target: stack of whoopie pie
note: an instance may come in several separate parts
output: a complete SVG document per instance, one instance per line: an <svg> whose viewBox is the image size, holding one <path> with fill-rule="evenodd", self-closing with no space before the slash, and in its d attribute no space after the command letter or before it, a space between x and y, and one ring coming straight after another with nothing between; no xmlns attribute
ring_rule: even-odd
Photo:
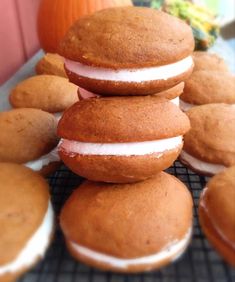
<svg viewBox="0 0 235 282"><path fill-rule="evenodd" d="M58 125L58 134L61 139L59 146L59 155L66 165L74 172L88 179L70 197L62 210L60 223L65 236L68 249L75 258L98 268L123 272L145 271L158 268L178 258L186 248L190 240L192 229L192 199L186 187L178 179L161 171L172 165L180 153L183 145L183 136L190 128L189 118L175 104L175 100L182 92L185 79L191 74L193 67L192 53L194 48L194 41L190 27L180 20L162 12L147 8L131 7L123 7L103 10L81 19L72 26L61 43L58 53L65 58L65 69L70 81L79 86L79 95L82 99L65 111Z"/></svg>

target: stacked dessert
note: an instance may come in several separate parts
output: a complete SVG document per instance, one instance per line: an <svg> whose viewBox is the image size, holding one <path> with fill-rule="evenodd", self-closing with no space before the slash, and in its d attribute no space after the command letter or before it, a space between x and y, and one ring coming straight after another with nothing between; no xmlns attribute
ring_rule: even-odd
<svg viewBox="0 0 235 282"><path fill-rule="evenodd" d="M58 125L58 134L61 139L59 146L60 157L71 170L88 179L70 197L62 210L60 221L69 250L74 257L98 268L126 272L144 271L160 267L176 259L185 249L189 243L192 227L192 199L186 187L179 180L161 171L170 166L179 155L183 144L183 135L190 129L189 121L186 115L170 100L180 94L183 82L192 72L193 64L191 56L194 46L194 41L190 27L178 19L161 12L146 8L126 7L103 10L79 20L68 32L61 44L59 54L65 57L65 68L69 79L80 87L80 95L83 99L65 111Z"/></svg>

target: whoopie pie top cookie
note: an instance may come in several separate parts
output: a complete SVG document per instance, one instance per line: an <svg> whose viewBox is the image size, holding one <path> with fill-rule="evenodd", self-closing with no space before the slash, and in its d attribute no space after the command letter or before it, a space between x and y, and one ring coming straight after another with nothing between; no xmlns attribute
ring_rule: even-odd
<svg viewBox="0 0 235 282"><path fill-rule="evenodd" d="M43 110L51 113L55 113L57 116L66 109L78 101L77 92L77 86L69 82L68 79L62 77L51 75L40 75L31 77L21 82L15 87L11 91L10 97L10 101L11 105L15 108L35 108Z"/></svg>
<svg viewBox="0 0 235 282"><path fill-rule="evenodd" d="M190 55L194 46L193 39L190 27L182 21L163 12L148 8L134 7L117 7L103 10L83 18L73 25L62 41L59 50L64 57L71 60L77 61L86 65L115 69L124 68L138 68L164 65L176 62Z"/></svg>
<svg viewBox="0 0 235 282"><path fill-rule="evenodd" d="M190 240L192 228L192 199L188 190L179 180L168 174L161 172L156 176L148 180L132 184L109 184L86 181L77 189L73 193L66 202L62 210L60 217L60 223L65 236L68 248L74 257L86 263L101 269L124 272L134 272L145 271L158 268L171 262L180 256L188 244ZM178 203L179 199L181 204Z"/></svg>
<svg viewBox="0 0 235 282"><path fill-rule="evenodd" d="M194 48L194 41L191 29L188 25L179 19L163 12L148 8L138 7L117 7L100 11L79 20L72 26L62 41L59 48L59 53L66 58L65 63L65 67L70 80L81 87L98 94L105 95L142 95L153 94L164 90L174 86L182 81L191 73L193 66L193 62L190 56Z"/></svg>
<svg viewBox="0 0 235 282"><path fill-rule="evenodd" d="M235 207L234 203L235 195L235 166L233 166L215 176L208 182L207 187L203 191L201 195L199 206L199 216L200 222L205 233L207 237L214 246L224 258L227 261L231 264L235 266Z"/></svg>
<svg viewBox="0 0 235 282"><path fill-rule="evenodd" d="M181 136L188 131L190 125L187 116L180 111L177 107L165 99L152 96L146 97L122 97L104 98L87 100L83 100L75 104L67 110L65 112L58 126L58 135L63 138L76 141L98 143L136 142L147 141L169 138L177 136Z"/></svg>
<svg viewBox="0 0 235 282"><path fill-rule="evenodd" d="M206 104L216 103L220 103L235 104L235 75L225 72L223 73L215 71L208 71L204 70L202 71L197 71L193 73L185 83L184 91L180 97L180 106L182 110L186 111L194 106Z"/></svg>
<svg viewBox="0 0 235 282"><path fill-rule="evenodd" d="M36 73L39 74L46 74L59 76L67 78L67 76L64 67L64 58L57 54L51 53L47 53L39 60L35 67Z"/></svg>
<svg viewBox="0 0 235 282"><path fill-rule="evenodd" d="M57 120L53 115L37 109L25 108L20 108L0 113L0 162L10 162L23 164L35 170L40 171L45 166L53 162L58 162L59 158L55 148L58 142L58 139L56 135Z"/></svg>
<svg viewBox="0 0 235 282"><path fill-rule="evenodd" d="M201 70L214 71L224 72L228 72L229 71L228 67L223 59L216 54L203 51L196 51L193 53L194 67L194 72Z"/></svg>
<svg viewBox="0 0 235 282"><path fill-rule="evenodd" d="M35 264L44 254L50 242L53 231L53 210L50 202L49 189L47 182L41 176L30 169L17 164L7 163L0 163L0 177L1 181L0 190L0 224L1 228L0 237L0 281L12 281Z"/></svg>
<svg viewBox="0 0 235 282"><path fill-rule="evenodd" d="M183 162L193 169L203 174L209 175L213 175L221 171L230 166L235 165L235 105L219 104L210 104L196 107L190 109L187 113L191 124L191 128L188 133L184 136L184 146L180 157Z"/></svg>

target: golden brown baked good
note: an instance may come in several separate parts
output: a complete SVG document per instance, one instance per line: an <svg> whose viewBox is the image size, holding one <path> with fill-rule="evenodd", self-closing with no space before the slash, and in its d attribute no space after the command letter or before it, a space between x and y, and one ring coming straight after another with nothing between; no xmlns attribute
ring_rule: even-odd
<svg viewBox="0 0 235 282"><path fill-rule="evenodd" d="M188 56L193 50L194 45L192 33L189 26L179 19L163 12L148 8L138 7L115 7L96 12L77 21L70 29L62 41L59 50L60 54L66 58L72 60L88 65L117 69L122 68L137 68L155 66L159 66L173 63Z"/></svg>
<svg viewBox="0 0 235 282"><path fill-rule="evenodd" d="M99 181L123 183L139 181L153 176L160 171L170 166L177 157L181 150L183 144L182 139L182 135L187 132L190 126L187 116L181 112L177 106L165 99L152 96L147 97L115 97L83 100L75 104L65 112L58 126L58 134L62 139L59 146L59 152L60 156L67 166L76 173L91 180Z"/></svg>
<svg viewBox="0 0 235 282"><path fill-rule="evenodd" d="M187 188L176 178L168 174L161 172L155 177L145 181L132 184L109 184L86 181L77 189L73 193L64 205L60 217L60 224L65 236L67 245L71 253L75 258L92 266L105 270L109 270L123 272L136 272L145 271L158 268L167 264L176 259L185 249L189 242L192 225L192 198ZM178 199L180 199L181 205L178 204Z"/></svg>
<svg viewBox="0 0 235 282"><path fill-rule="evenodd" d="M55 148L58 142L58 138L56 135L57 120L52 114L36 109L22 108L20 109L16 109L0 113L0 162L10 162L24 164L35 170L39 171L52 162L58 162L60 161Z"/></svg>
<svg viewBox="0 0 235 282"><path fill-rule="evenodd" d="M182 21L163 12L148 8L138 7L119 7L102 10L78 20L70 29L62 41L59 48L59 53L66 58L65 63L65 69L70 80L81 87L97 94L110 96L117 95L145 95L157 93L167 89L173 87L183 81L191 74L193 66L193 62L190 56L194 48L194 42L192 32L189 26Z"/></svg>
<svg viewBox="0 0 235 282"><path fill-rule="evenodd" d="M235 164L235 105L219 104L207 104L209 105L198 106L191 109L187 112L191 125L191 129L184 137L184 146L180 158L183 162L191 168L200 173L208 175L213 175L224 169Z"/></svg>
<svg viewBox="0 0 235 282"><path fill-rule="evenodd" d="M234 203L235 195L235 166L233 166L213 177L208 183L206 187L203 191L200 198L199 209L199 217L202 228L209 241L210 241L215 248L227 262L235 266L235 207Z"/></svg>
<svg viewBox="0 0 235 282"><path fill-rule="evenodd" d="M64 67L64 58L57 54L51 53L47 53L38 61L35 67L36 73L39 74L45 74L54 75L67 78L67 76Z"/></svg>
<svg viewBox="0 0 235 282"><path fill-rule="evenodd" d="M78 101L77 92L77 86L69 82L68 79L62 77L51 75L40 75L31 77L21 82L15 87L11 91L10 97L10 101L11 105L15 108L35 108L43 110L52 113L62 112L63 111Z"/></svg>
<svg viewBox="0 0 235 282"><path fill-rule="evenodd" d="M194 53L193 51L194 68L194 72L201 70L213 71L228 72L228 67L223 59L216 54L203 51L195 51Z"/></svg>
<svg viewBox="0 0 235 282"><path fill-rule="evenodd" d="M0 190L0 223L1 227L0 238L0 281L12 281L35 264L44 254L50 242L53 231L53 211L50 203L49 188L47 183L40 175L25 167L17 164L7 163L0 163L0 177L1 181ZM27 255L22 253L27 251Z"/></svg>
<svg viewBox="0 0 235 282"><path fill-rule="evenodd" d="M180 97L180 100L189 104L193 106L208 104L215 103L220 103L235 104L235 75L226 72L224 73L219 72L215 71L198 71L193 73L190 77L185 83L184 91Z"/></svg>

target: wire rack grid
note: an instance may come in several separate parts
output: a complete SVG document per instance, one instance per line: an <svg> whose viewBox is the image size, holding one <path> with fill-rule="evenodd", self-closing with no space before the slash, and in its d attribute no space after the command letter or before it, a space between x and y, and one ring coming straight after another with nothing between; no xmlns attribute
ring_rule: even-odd
<svg viewBox="0 0 235 282"><path fill-rule="evenodd" d="M197 213L199 197L202 190L206 182L205 178L195 174L180 163L176 161L173 166L166 171L176 176L187 185L193 197L194 203L194 228L192 242L185 254L176 262L160 270L146 273L127 275L99 271L89 267L74 260L69 254L66 249L63 236L58 226L57 228L54 240L43 261L32 270L19 280L19 282L235 282L235 270L225 263L211 247L201 231L198 220L198 213ZM51 188L52 200L56 214L58 215L62 206L73 190L84 180L70 171L63 166L48 179ZM142 6L149 6L151 1L147 0L141 1L133 1L135 5Z"/></svg>

